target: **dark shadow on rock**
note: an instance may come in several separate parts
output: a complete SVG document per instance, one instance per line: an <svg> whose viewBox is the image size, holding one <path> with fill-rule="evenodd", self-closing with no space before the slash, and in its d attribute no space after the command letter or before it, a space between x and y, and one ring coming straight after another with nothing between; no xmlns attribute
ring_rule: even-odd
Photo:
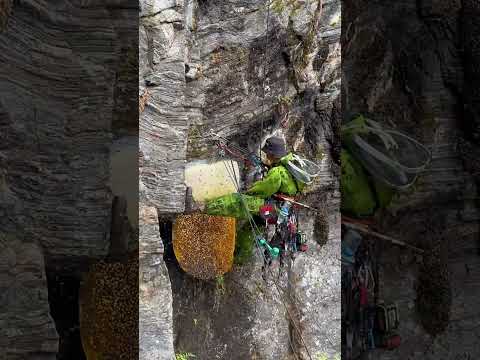
<svg viewBox="0 0 480 360"><path fill-rule="evenodd" d="M80 336L79 311L79 297L80 279L74 276L64 276L52 273L47 273L48 291L50 311L55 323L56 328L59 335L59 351L57 355L57 360L86 360Z"/></svg>

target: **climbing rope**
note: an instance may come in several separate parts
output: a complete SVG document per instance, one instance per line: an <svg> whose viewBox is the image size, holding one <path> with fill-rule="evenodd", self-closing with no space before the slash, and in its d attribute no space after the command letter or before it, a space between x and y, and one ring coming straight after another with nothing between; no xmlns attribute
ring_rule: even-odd
<svg viewBox="0 0 480 360"><path fill-rule="evenodd" d="M235 187L240 198L241 203L243 208L246 213L253 234L255 238L255 247L257 251L263 259L265 265L269 262L265 255L257 241L257 235L260 235L262 233L255 222L252 215L249 211L242 194L240 192L240 186L236 176L235 168L232 160L229 161L231 168L231 170L225 162L224 165L228 175L232 181ZM310 360L314 360L313 359L299 328L295 321L293 316L288 308L281 288L277 281L274 280L274 276L270 268L266 266L266 269L271 277L273 283L279 295L281 301L291 322L301 341L303 346L305 349ZM289 340L292 351L296 359L298 359L297 355L289 336ZM287 278L287 282L291 287L292 285Z"/></svg>
<svg viewBox="0 0 480 360"><path fill-rule="evenodd" d="M375 178L392 188L403 190L408 188L414 184L418 177L426 168L430 164L431 158L431 152L422 144L411 137L403 133L392 129L384 128L378 123L370 119L359 116L354 120L343 126L342 134L345 141L345 145L371 175Z"/></svg>

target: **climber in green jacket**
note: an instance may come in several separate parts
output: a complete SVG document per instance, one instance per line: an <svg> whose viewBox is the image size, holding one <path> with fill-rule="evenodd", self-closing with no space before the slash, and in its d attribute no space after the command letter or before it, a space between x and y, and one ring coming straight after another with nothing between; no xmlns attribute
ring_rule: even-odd
<svg viewBox="0 0 480 360"><path fill-rule="evenodd" d="M227 216L242 219L247 219L248 215L245 211L244 205L251 214L258 215L261 207L265 204L265 200L278 193L290 196L296 195L303 187L301 183L297 182L284 165L291 159L292 154L287 152L285 141L279 137L270 137L266 142L262 150L266 155L268 165L271 167L264 179L256 182L243 194L235 193L219 197L206 202L203 206L200 205L198 209L209 215ZM241 196L243 198L243 205Z"/></svg>

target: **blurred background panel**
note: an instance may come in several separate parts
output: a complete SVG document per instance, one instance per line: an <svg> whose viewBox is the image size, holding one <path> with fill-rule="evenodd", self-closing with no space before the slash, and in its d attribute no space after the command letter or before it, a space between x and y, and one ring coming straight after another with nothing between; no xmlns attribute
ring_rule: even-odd
<svg viewBox="0 0 480 360"><path fill-rule="evenodd" d="M2 287L5 291L0 313L3 320L0 348L6 359L85 359L85 354L80 340L79 293L84 278L98 261L127 262L120 254L137 251L138 205L137 195L138 171L136 156L138 145L138 3L134 1L32 1L19 2L3 1L0 7L0 179L0 230L2 266L9 270L2 273ZM127 199L127 210L112 214L116 197Z"/></svg>

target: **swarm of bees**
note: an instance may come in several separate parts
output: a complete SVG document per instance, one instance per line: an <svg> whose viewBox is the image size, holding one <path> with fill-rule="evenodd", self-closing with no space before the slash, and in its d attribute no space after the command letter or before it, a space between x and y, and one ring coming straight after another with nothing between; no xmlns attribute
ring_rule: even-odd
<svg viewBox="0 0 480 360"><path fill-rule="evenodd" d="M213 279L224 274L232 268L235 245L236 227L236 220L232 218L217 216L212 216L199 213L184 215L179 216L176 220L173 227L173 244L174 252L180 266L184 271L197 278L204 280Z"/></svg>
<svg viewBox="0 0 480 360"><path fill-rule="evenodd" d="M107 359L138 359L138 253L132 253L127 261L123 263L117 262L99 262L92 266L82 286L80 296L80 327L82 343L86 356L88 360Z"/></svg>

